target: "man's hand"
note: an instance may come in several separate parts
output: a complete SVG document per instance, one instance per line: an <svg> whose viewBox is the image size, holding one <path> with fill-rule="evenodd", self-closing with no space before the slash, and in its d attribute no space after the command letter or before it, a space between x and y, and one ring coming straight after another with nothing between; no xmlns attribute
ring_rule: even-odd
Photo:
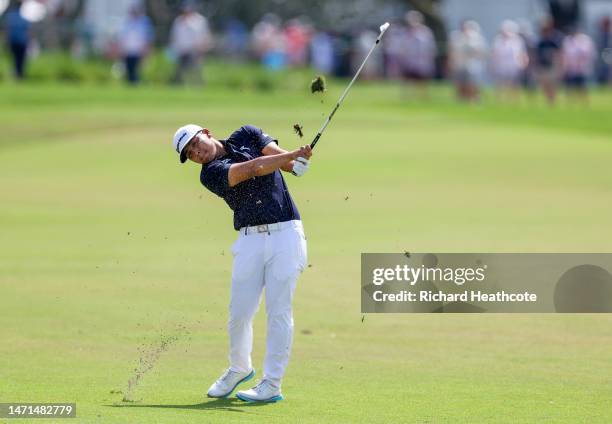
<svg viewBox="0 0 612 424"><path fill-rule="evenodd" d="M302 176L308 171L309 167L309 161L306 159L302 157L297 157L299 158L295 159L293 163L292 174L298 177Z"/></svg>
<svg viewBox="0 0 612 424"><path fill-rule="evenodd" d="M309 167L309 160L312 155L312 150L310 145L305 145L291 153L295 154L294 155L294 160L292 170L292 174L298 177L302 176L308 171Z"/></svg>
<svg viewBox="0 0 612 424"><path fill-rule="evenodd" d="M292 152L294 156L294 159L301 158L309 159L312 155L312 149L309 145L305 145L296 150Z"/></svg>

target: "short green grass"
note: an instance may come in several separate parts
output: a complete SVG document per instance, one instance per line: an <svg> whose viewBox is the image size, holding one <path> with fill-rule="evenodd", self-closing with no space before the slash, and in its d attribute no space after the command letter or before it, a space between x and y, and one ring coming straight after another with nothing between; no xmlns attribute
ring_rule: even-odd
<svg viewBox="0 0 612 424"><path fill-rule="evenodd" d="M295 299L295 335L293 353L283 387L286 400L276 405L246 405L236 400L207 400L203 393L226 367L227 341L225 330L231 259L229 247L236 236L228 207L200 186L195 164L180 165L169 143L176 126L191 121L209 126L220 138L244 123L260 125L289 149L301 144L291 127L300 122L308 138L314 134L344 87L333 83L325 96L309 95L305 79L303 91L230 91L225 88L181 89L1 84L0 89L0 306L0 402L76 402L80 423L310 422L523 423L612 422L612 318L608 315L371 315L360 314L359 266L360 252L610 252L612 197L612 93L596 93L588 107L563 103L551 110L539 98L513 105L456 105L445 86L434 89L428 102L417 101L394 84L357 83L316 149L310 173L302 179L286 177L303 217L309 243L309 267L300 280ZM138 385L133 403L120 402L140 357L139 347L146 349L173 334L181 335ZM262 309L256 320L254 363L260 372L264 350L265 317Z"/></svg>

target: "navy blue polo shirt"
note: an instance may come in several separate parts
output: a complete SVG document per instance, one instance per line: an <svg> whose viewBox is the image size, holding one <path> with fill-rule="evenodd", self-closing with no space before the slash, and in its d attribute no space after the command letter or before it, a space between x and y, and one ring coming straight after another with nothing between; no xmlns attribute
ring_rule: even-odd
<svg viewBox="0 0 612 424"><path fill-rule="evenodd" d="M542 38L538 43L536 47L536 62L541 68L546 69L551 69L554 65L555 55L560 51L562 42L559 37L555 36L551 36L553 37Z"/></svg>
<svg viewBox="0 0 612 424"><path fill-rule="evenodd" d="M225 140L221 140L227 154L202 166L200 181L205 187L222 198L234 212L234 228L238 230L243 227L295 220L299 220L300 216L296 206L292 199L280 170L264 176L254 177L230 188L228 178L229 169L232 164L248 161L262 156L262 149L268 144L276 141L257 127L250 125L246 125L235 131Z"/></svg>

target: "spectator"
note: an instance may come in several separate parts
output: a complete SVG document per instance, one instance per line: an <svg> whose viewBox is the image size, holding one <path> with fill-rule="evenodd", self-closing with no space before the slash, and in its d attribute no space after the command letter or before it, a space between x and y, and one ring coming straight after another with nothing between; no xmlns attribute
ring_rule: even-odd
<svg viewBox="0 0 612 424"><path fill-rule="evenodd" d="M491 71L498 88L498 93L501 99L507 94L515 98L523 72L526 68L528 63L528 58L523 39L519 35L519 26L513 21L507 20L502 23L499 34L495 39L492 46L491 55Z"/></svg>
<svg viewBox="0 0 612 424"><path fill-rule="evenodd" d="M366 29L359 31L357 36L353 41L353 54L351 58L351 73L354 74L363 62L377 38L378 34L371 30ZM382 75L382 52L379 50L375 50L369 60L364 65L362 69L361 76L364 79L374 79Z"/></svg>
<svg viewBox="0 0 612 424"><path fill-rule="evenodd" d="M384 54L384 69L385 77L391 79L401 79L403 76L403 62L405 54L406 29L401 22L393 22L383 37L385 37L382 47Z"/></svg>
<svg viewBox="0 0 612 424"><path fill-rule="evenodd" d="M429 80L433 77L435 70L435 60L437 49L434 37L432 32L424 23L424 19L422 14L416 11L411 11L406 14L407 31L405 41L405 46L403 58L403 75L406 80L414 82L420 86L424 95Z"/></svg>
<svg viewBox="0 0 612 424"><path fill-rule="evenodd" d="M12 2L5 15L6 33L8 46L13 59L14 67L14 74L16 79L20 80L25 78L25 72L27 63L27 52L30 39L30 22L23 17L20 11L22 1L18 0Z"/></svg>
<svg viewBox="0 0 612 424"><path fill-rule="evenodd" d="M181 6L181 13L174 21L171 29L170 40L170 47L177 60L177 66L173 82L181 84L187 80L199 84L203 83L202 70L202 63L205 53L211 49L213 42L207 19L196 11L195 6L192 1L185 1Z"/></svg>
<svg viewBox="0 0 612 424"><path fill-rule="evenodd" d="M310 44L310 54L313 67L320 72L329 75L334 71L335 61L334 43L332 37L327 32L322 31L315 33Z"/></svg>
<svg viewBox="0 0 612 424"><path fill-rule="evenodd" d="M268 68L274 70L279 70L285 68L287 63L286 46L285 39L280 27L281 23L280 18L274 14L268 13L253 27L253 46L256 57Z"/></svg>
<svg viewBox="0 0 612 424"><path fill-rule="evenodd" d="M353 46L354 44L354 34L347 31L343 32L336 32L332 33L334 57L334 75L338 77L349 77L353 76L351 63L354 52Z"/></svg>
<svg viewBox="0 0 612 424"><path fill-rule="evenodd" d="M287 57L290 66L303 66L306 64L308 57L308 47L312 34L312 28L297 18L288 21L284 29L284 33Z"/></svg>
<svg viewBox="0 0 612 424"><path fill-rule="evenodd" d="M241 60L247 56L249 41L249 32L245 24L240 20L236 18L230 18L226 23L224 27L223 50L229 58L237 61Z"/></svg>
<svg viewBox="0 0 612 424"><path fill-rule="evenodd" d="M597 41L598 62L597 65L597 80L601 85L605 85L609 83L611 78L612 48L612 21L609 15L601 19Z"/></svg>
<svg viewBox="0 0 612 424"><path fill-rule="evenodd" d="M540 38L536 45L535 64L536 79L543 90L548 103L552 105L556 100L561 70L561 48L562 38L561 34L556 31L552 19L548 18L543 21L540 31Z"/></svg>
<svg viewBox="0 0 612 424"><path fill-rule="evenodd" d="M461 100L472 101L478 101L480 97L480 85L487 55L488 49L487 43L481 33L480 26L475 21L469 20L463 23L461 29L451 34L450 51L450 62L456 85L458 98Z"/></svg>
<svg viewBox="0 0 612 424"><path fill-rule="evenodd" d="M149 18L144 14L144 10L140 4L135 4L130 7L129 15L120 32L119 37L119 46L125 67L127 81L131 84L137 84L140 80L140 76L139 71L142 60L147 56L150 51L154 36L153 27Z"/></svg>
<svg viewBox="0 0 612 424"><path fill-rule="evenodd" d="M569 94L587 100L587 84L589 76L592 74L595 57L595 50L593 42L589 36L577 29L573 29L566 37L562 44L562 60L564 81Z"/></svg>

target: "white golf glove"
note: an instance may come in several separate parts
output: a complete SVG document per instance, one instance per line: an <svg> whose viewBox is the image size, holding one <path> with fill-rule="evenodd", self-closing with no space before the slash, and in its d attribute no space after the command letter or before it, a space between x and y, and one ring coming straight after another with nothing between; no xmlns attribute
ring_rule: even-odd
<svg viewBox="0 0 612 424"><path fill-rule="evenodd" d="M298 158L294 160L294 162L292 170L293 175L300 177L302 176L308 171L309 167L309 161L306 159L302 157L298 157Z"/></svg>

